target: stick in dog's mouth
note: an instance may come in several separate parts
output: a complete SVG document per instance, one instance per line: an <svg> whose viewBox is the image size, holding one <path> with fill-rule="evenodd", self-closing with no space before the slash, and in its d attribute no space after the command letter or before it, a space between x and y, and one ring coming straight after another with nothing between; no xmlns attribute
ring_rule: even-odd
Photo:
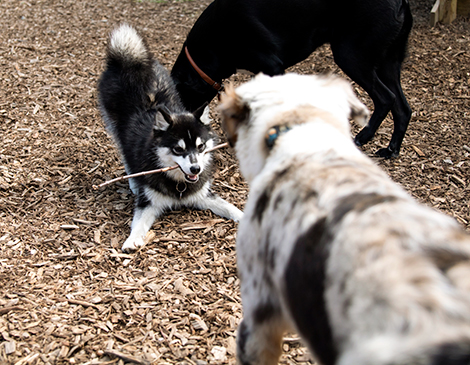
<svg viewBox="0 0 470 365"><path fill-rule="evenodd" d="M174 166L172 166L155 170L147 171L142 172L123 176L110 180L106 181L101 184L92 186L94 190L98 190L100 188L111 184L120 181L135 177L158 173L169 171L178 168L180 168L178 164ZM228 147L229 144L226 142L208 149L204 153L211 152L218 149ZM187 181L193 183L198 182L199 176L197 175L188 175L184 174ZM195 180L188 180L186 176L190 176L192 177L196 176L198 178Z"/></svg>

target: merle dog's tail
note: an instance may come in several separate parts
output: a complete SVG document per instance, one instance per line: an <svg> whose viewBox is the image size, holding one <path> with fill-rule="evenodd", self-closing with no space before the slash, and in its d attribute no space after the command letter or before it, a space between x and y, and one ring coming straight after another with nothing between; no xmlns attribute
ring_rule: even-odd
<svg viewBox="0 0 470 365"><path fill-rule="evenodd" d="M410 334L407 338L375 338L369 343L366 341L359 346L345 352L337 363L340 365L352 364L375 365L410 365L414 364L429 365L466 365L470 364L470 340L466 334L463 334L464 338L451 341L428 345L422 343L423 338L417 338ZM429 342L427 335L424 342Z"/></svg>

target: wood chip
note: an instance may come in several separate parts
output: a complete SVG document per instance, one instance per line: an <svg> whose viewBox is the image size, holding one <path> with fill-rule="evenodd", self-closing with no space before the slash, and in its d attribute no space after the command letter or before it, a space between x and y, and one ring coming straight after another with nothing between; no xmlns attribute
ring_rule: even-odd
<svg viewBox="0 0 470 365"><path fill-rule="evenodd" d="M5 351L5 354L8 355L14 353L16 350L16 342L12 341L5 341L7 342L3 342Z"/></svg>
<svg viewBox="0 0 470 365"><path fill-rule="evenodd" d="M420 150L419 148L414 145L411 145L412 149L416 152L419 157L425 157L425 153Z"/></svg>
<svg viewBox="0 0 470 365"><path fill-rule="evenodd" d="M193 291L185 286L183 282L183 278L180 278L176 280L174 284L175 289L185 296L191 294L193 294Z"/></svg>
<svg viewBox="0 0 470 365"><path fill-rule="evenodd" d="M65 230L68 230L79 229L79 226L70 224L63 224L65 225L62 225L59 227Z"/></svg>
<svg viewBox="0 0 470 365"><path fill-rule="evenodd" d="M466 184L464 180L453 174L451 176L450 174L450 179L459 184L463 186L464 188L466 185Z"/></svg>
<svg viewBox="0 0 470 365"><path fill-rule="evenodd" d="M212 227L218 223L225 222L225 220L221 219L213 219L213 220L196 223L190 223L182 224L180 228L181 228L182 231L195 230L204 229L210 227Z"/></svg>
<svg viewBox="0 0 470 365"><path fill-rule="evenodd" d="M200 316L192 313L189 316L190 319L192 319L191 323L194 329L199 330L201 330L203 334L204 333L208 331L208 328L206 324L201 318Z"/></svg>
<svg viewBox="0 0 470 365"><path fill-rule="evenodd" d="M88 302L80 300L70 299L66 300L71 304L80 305L84 307L89 307L98 308L95 304Z"/></svg>
<svg viewBox="0 0 470 365"><path fill-rule="evenodd" d="M168 70L172 68L188 32L199 15L212 0L184 1L119 1L97 0L92 3L85 1L3 1L0 37L0 215L0 363L31 365L53 364L124 365L126 355L160 365L231 364L235 362L235 338L242 315L239 282L236 265L236 235L239 224L220 217L208 210L184 209L165 212L155 221L141 249L128 254L120 250L129 235L136 197L130 191L128 181L119 181L105 189L92 190L92 186L126 173L118 151L105 129L97 102L97 82L105 66L106 42L113 26L131 17L132 23L145 37L152 52ZM427 27L429 10L425 1L411 2L415 19L409 55L402 72L402 85L413 114L400 155L392 160L375 159L385 172L418 200L456 218L465 229L470 230L468 204L470 200L470 131L468 127L469 98L468 77L468 18L458 17L450 27ZM243 209L250 188L241 175L234 151L227 148L213 153L215 176L211 191ZM304 74L337 72L329 46L317 48L307 60L289 68L288 72ZM380 127L374 139L361 149L370 156L390 142L393 127L390 115ZM296 364L301 344L296 334L292 342L279 364ZM218 100L210 103L214 134L224 139L216 109ZM213 346L226 348L226 361L214 361ZM229 79L236 86L248 80L248 76L236 74ZM356 85L359 97L373 110L373 105L364 91ZM106 355L105 349L119 351L124 357ZM356 136L360 129L352 124L352 135Z"/></svg>

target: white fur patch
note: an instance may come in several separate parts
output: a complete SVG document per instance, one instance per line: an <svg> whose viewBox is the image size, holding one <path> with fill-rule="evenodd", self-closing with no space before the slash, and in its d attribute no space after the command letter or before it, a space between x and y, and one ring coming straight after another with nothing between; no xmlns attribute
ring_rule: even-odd
<svg viewBox="0 0 470 365"><path fill-rule="evenodd" d="M165 131L169 128L169 124L164 117L160 111L158 111L155 116L155 129L158 130Z"/></svg>
<svg viewBox="0 0 470 365"><path fill-rule="evenodd" d="M177 165L182 161L177 161L176 158L182 156L177 156L172 153L171 149L164 147L159 147L156 151L159 161L165 166L163 167L168 167ZM176 169L165 172L165 173L174 180L178 182L185 181L185 177L183 173L180 169Z"/></svg>
<svg viewBox="0 0 470 365"><path fill-rule="evenodd" d="M151 227L156 218L162 214L164 210L164 205L156 206L152 204L143 209L139 208L135 208L134 215L131 227L131 232L129 236L124 243L122 247L122 251L131 251L136 249L144 244L144 239L147 233Z"/></svg>
<svg viewBox="0 0 470 365"><path fill-rule="evenodd" d="M122 24L111 33L109 44L111 51L121 54L129 55L137 59L146 59L148 55L142 39L138 34L135 29L127 24Z"/></svg>
<svg viewBox="0 0 470 365"><path fill-rule="evenodd" d="M210 111L209 106L206 106L200 119L203 124L208 125L212 122L212 119L210 117Z"/></svg>
<svg viewBox="0 0 470 365"><path fill-rule="evenodd" d="M184 140L182 139L178 141L178 146L181 147L184 151L186 148L186 144Z"/></svg>

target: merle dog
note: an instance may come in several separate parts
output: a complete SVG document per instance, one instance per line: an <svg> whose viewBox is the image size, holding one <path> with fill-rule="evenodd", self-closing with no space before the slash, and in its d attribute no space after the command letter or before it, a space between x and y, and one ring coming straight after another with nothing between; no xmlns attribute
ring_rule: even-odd
<svg viewBox="0 0 470 365"><path fill-rule="evenodd" d="M469 365L470 359L470 237L453 218L419 203L355 146L350 138L349 117L365 124L368 111L355 96L348 82L338 78L288 74L272 77L261 75L236 89L228 88L221 105L222 124L236 152L242 172L250 187L243 217L238 228L236 250L244 317L238 328L237 356L239 365L277 365L284 332L296 330L322 365Z"/></svg>
<svg viewBox="0 0 470 365"><path fill-rule="evenodd" d="M183 102L188 109L194 110L216 95L222 81L235 73L237 69L244 69L254 73L262 72L270 76L281 74L289 67L305 59L319 46L326 43L330 44L337 65L369 94L375 107L369 122L355 138L356 145L363 145L371 140L390 110L394 120L394 130L389 146L378 151L378 155L386 158L397 157L411 117L411 110L401 88L400 80L401 66L405 56L408 37L412 26L412 18L408 0L220 0L214 0L201 15L189 33L171 73Z"/></svg>

